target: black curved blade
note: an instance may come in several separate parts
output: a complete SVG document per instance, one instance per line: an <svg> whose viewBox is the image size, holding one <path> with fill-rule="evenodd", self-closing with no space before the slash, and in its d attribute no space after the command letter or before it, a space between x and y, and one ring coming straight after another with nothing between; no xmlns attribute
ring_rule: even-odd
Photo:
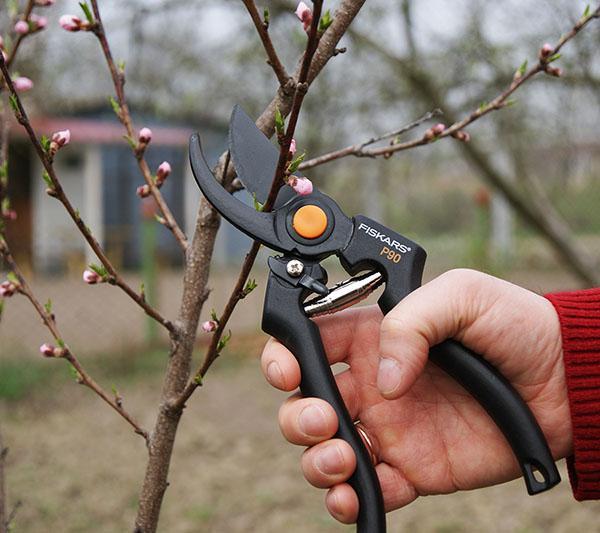
<svg viewBox="0 0 600 533"><path fill-rule="evenodd" d="M231 157L239 178L245 187L260 203L264 203L268 196L276 169L279 156L279 150L257 127L254 122L243 110L240 106L236 105L232 112L229 129L229 145ZM274 208L279 207L296 195L289 186L285 186L280 189Z"/></svg>

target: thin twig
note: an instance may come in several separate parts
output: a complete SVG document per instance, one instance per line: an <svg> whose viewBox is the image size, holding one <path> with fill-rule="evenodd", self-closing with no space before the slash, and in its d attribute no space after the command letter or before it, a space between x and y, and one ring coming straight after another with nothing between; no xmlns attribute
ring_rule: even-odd
<svg viewBox="0 0 600 533"><path fill-rule="evenodd" d="M108 273L108 282L121 288L144 312L162 325L172 334L176 334L177 330L173 323L164 317L146 301L143 293L138 293L130 287L117 271L108 258L101 246L92 233L90 229L83 221L78 211L73 206L64 191L54 168L51 157L45 151L37 137L11 79L5 63L0 54L0 66L5 82L8 87L16 119L25 129L52 184L46 192L61 202L67 211L69 215Z"/></svg>
<svg viewBox="0 0 600 533"><path fill-rule="evenodd" d="M95 34L99 41L111 75L119 107L118 118L125 128L129 138L134 146L136 137L134 130L131 117L124 90L125 80L124 72L117 68L107 39L98 5L96 0L91 0L92 8L94 13L95 23L91 31ZM143 149L132 148L140 170L149 188L151 193L159 208L164 219L163 225L171 231L184 253L186 252L188 245L187 239L177 222L155 181L152 173L145 158Z"/></svg>
<svg viewBox="0 0 600 533"><path fill-rule="evenodd" d="M351 146L326 154L305 162L298 168L303 169L313 168L319 165L351 155L355 156L375 158L380 156L388 157L395 153L430 144L444 138L452 137L474 122L491 112L504 108L511 104L510 97L518 89L532 78L541 72L547 72L549 63L545 60L540 58L535 65L521 75L513 77L510 85L493 99L480 107L461 120L454 123L437 136L426 136L401 143L395 143L391 145L367 150L355 150L356 145ZM588 15L580 19L571 30L562 36L547 57L555 56L565 44L578 34L592 19L600 18L600 6Z"/></svg>
<svg viewBox="0 0 600 533"><path fill-rule="evenodd" d="M242 0L250 15L262 42L268 58L267 62L272 68L278 80L281 87L285 87L291 78L280 60L272 42L268 30L268 24L261 19L256 6L254 0Z"/></svg>
<svg viewBox="0 0 600 533"><path fill-rule="evenodd" d="M351 155L357 157L374 157L366 152L363 148L384 140L398 137L403 134L416 128L425 122L436 116L443 114L440 109L436 109L425 114L416 120L398 129L369 139L361 143L351 145L335 151L327 153L304 162L299 166L299 170L305 170Z"/></svg>
<svg viewBox="0 0 600 533"><path fill-rule="evenodd" d="M23 40L31 34L29 33L18 35L10 52L6 60L7 66L9 69L15 59L18 50ZM35 2L35 0L28 0L27 4L24 11L22 21L29 22Z"/></svg>
<svg viewBox="0 0 600 533"><path fill-rule="evenodd" d="M57 326L54 315L42 305L35 295L22 274L11 253L3 237L0 237L0 253L9 268L17 278L19 283L17 290L28 299L35 309L56 342L62 348L61 355L57 356L66 359L76 370L79 383L89 388L99 396L129 423L139 435L143 436L146 441L148 441L148 434L122 406L122 402L116 400L110 397L94 379L88 374L79 361L64 342L64 340Z"/></svg>
<svg viewBox="0 0 600 533"><path fill-rule="evenodd" d="M304 97L308 89L307 80L312 60L320 38L318 27L323 1L315 0L313 18L307 44L298 78L287 129L283 139L280 139L281 149L278 167L267 199L263 207L263 211L270 211L274 204L279 190L283 182L282 178L288 161L289 147L293 136ZM219 317L217 329L214 331L203 361L200 367L179 397L174 400L172 407L176 409L181 408L193 393L202 383L203 378L220 353L218 347L229 320L236 306L245 296L244 289L260 248L260 243L255 240L246 256L237 280L221 316ZM227 175L227 164L222 175Z"/></svg>

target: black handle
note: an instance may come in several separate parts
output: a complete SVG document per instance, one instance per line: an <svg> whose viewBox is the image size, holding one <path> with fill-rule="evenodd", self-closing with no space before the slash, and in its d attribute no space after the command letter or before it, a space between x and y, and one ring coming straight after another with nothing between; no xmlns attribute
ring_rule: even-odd
<svg viewBox="0 0 600 533"><path fill-rule="evenodd" d="M528 407L513 387L497 370L481 357L455 341L448 340L430 350L430 359L462 385L484 408L506 437L521 467L529 494L535 494L550 489L560 481L560 476L540 427ZM386 281L385 288L378 302L385 315L407 295L420 286L426 255L424 250L417 244L373 220L358 215L354 220L354 232L350 243L340 254L340 258L347 272L355 273L366 268L375 269L383 274ZM539 471L544 480L534 478L534 470Z"/></svg>
<svg viewBox="0 0 600 533"><path fill-rule="evenodd" d="M262 330L276 338L294 354L301 368L301 392L306 397L315 397L325 400L335 409L339 422L339 429L335 436L349 443L356 455L356 469L349 482L359 498L359 513L356 530L361 533L384 533L386 529L383 499L378 479L369 454L348 413L337 386L325 353L318 328L304 313L301 302L302 288L291 288L271 274L268 282L263 315Z"/></svg>
<svg viewBox="0 0 600 533"><path fill-rule="evenodd" d="M516 390L492 365L456 341L449 340L431 348L429 358L458 382L481 404L503 433L510 445L521 467L529 495L533 495L551 488L560 482L560 477L544 436L535 418ZM534 475L536 469L544 480L538 480Z"/></svg>

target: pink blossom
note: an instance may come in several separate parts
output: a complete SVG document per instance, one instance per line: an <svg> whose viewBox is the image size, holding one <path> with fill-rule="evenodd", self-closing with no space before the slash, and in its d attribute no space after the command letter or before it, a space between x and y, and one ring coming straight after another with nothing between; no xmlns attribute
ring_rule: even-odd
<svg viewBox="0 0 600 533"><path fill-rule="evenodd" d="M217 321L213 320L209 320L202 323L202 330L207 333L213 332L217 329L218 325Z"/></svg>
<svg viewBox="0 0 600 533"><path fill-rule="evenodd" d="M15 210L9 209L3 213L3 217L7 220L9 220L13 221L17 219L17 214Z"/></svg>
<svg viewBox="0 0 600 533"><path fill-rule="evenodd" d="M289 152L293 155L296 153L297 149L296 140L294 139L292 139L290 143Z"/></svg>
<svg viewBox="0 0 600 533"><path fill-rule="evenodd" d="M55 0L35 0L35 5L42 7L47 7L53 5L55 2Z"/></svg>
<svg viewBox="0 0 600 533"><path fill-rule="evenodd" d="M37 30L39 30L44 29L47 25L48 21L46 17L35 15L37 14L32 14L30 18L30 20L34 23Z"/></svg>
<svg viewBox="0 0 600 533"><path fill-rule="evenodd" d="M540 58L543 59L548 58L552 53L554 49L552 45L548 43L546 43L541 47L540 52Z"/></svg>
<svg viewBox="0 0 600 533"><path fill-rule="evenodd" d="M53 133L51 141L57 144L58 147L62 147L65 145L69 144L70 140L70 129L63 130Z"/></svg>
<svg viewBox="0 0 600 533"><path fill-rule="evenodd" d="M78 17L74 15L70 14L65 14L60 17L59 22L60 26L67 31L74 32L80 31L82 24L82 20Z"/></svg>
<svg viewBox="0 0 600 533"><path fill-rule="evenodd" d="M463 142L469 142L471 138L469 133L465 131L458 131L451 135L458 140L462 141Z"/></svg>
<svg viewBox="0 0 600 533"><path fill-rule="evenodd" d="M151 141L152 137L152 132L150 128L144 127L139 131L138 138L139 143L143 144L147 144Z"/></svg>
<svg viewBox="0 0 600 533"><path fill-rule="evenodd" d="M171 166L166 160L159 165L157 169L157 177L156 182L158 186L161 186L172 171Z"/></svg>
<svg viewBox="0 0 600 533"><path fill-rule="evenodd" d="M53 357L55 356L56 348L52 345L48 343L45 343L41 345L39 349L43 356L46 357Z"/></svg>
<svg viewBox="0 0 600 533"><path fill-rule="evenodd" d="M561 77L563 73L562 69L557 67L548 66L546 69L546 73L553 76L557 77Z"/></svg>
<svg viewBox="0 0 600 533"><path fill-rule="evenodd" d="M18 77L13 80L13 84L15 88L16 91L24 92L32 89L33 88L33 84L32 80L26 77Z"/></svg>
<svg viewBox="0 0 600 533"><path fill-rule="evenodd" d="M83 281L88 284L96 284L103 281L103 278L96 272L95 271L86 269L83 273Z"/></svg>
<svg viewBox="0 0 600 533"><path fill-rule="evenodd" d="M5 51L3 50L1 50L2 58L3 56L4 61L7 61L8 59L8 57Z"/></svg>
<svg viewBox="0 0 600 533"><path fill-rule="evenodd" d="M434 135L439 135L445 131L446 127L443 123L437 123L431 128Z"/></svg>
<svg viewBox="0 0 600 533"><path fill-rule="evenodd" d="M311 181L307 178L303 177L298 177L293 179L291 186L296 193L302 196L308 195L313 192L313 185Z"/></svg>
<svg viewBox="0 0 600 533"><path fill-rule="evenodd" d="M305 31L308 31L311 25L313 16L311 9L307 6L305 2L301 1L298 5L296 9L295 13L299 20L302 21L303 25Z"/></svg>
<svg viewBox="0 0 600 533"><path fill-rule="evenodd" d="M8 298L9 297L13 296L16 291L17 288L12 282L8 281L4 281L4 282L0 284L0 297Z"/></svg>
<svg viewBox="0 0 600 533"><path fill-rule="evenodd" d="M145 198L149 196L150 196L151 192L149 186L145 184L138 187L137 187L136 191L136 195L140 197L141 198Z"/></svg>
<svg viewBox="0 0 600 533"><path fill-rule="evenodd" d="M15 32L20 35L25 35L30 32L29 31L29 25L26 21L22 20L20 20L15 24L14 28Z"/></svg>

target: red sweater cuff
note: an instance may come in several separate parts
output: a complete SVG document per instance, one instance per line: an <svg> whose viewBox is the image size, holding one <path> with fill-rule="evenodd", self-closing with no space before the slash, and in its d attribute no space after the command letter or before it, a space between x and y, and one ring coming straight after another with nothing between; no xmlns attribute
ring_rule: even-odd
<svg viewBox="0 0 600 533"><path fill-rule="evenodd" d="M573 455L567 459L569 475L574 495L577 500L600 499L600 288L574 292L559 293L546 295L557 311L561 325L564 361L573 431Z"/></svg>

